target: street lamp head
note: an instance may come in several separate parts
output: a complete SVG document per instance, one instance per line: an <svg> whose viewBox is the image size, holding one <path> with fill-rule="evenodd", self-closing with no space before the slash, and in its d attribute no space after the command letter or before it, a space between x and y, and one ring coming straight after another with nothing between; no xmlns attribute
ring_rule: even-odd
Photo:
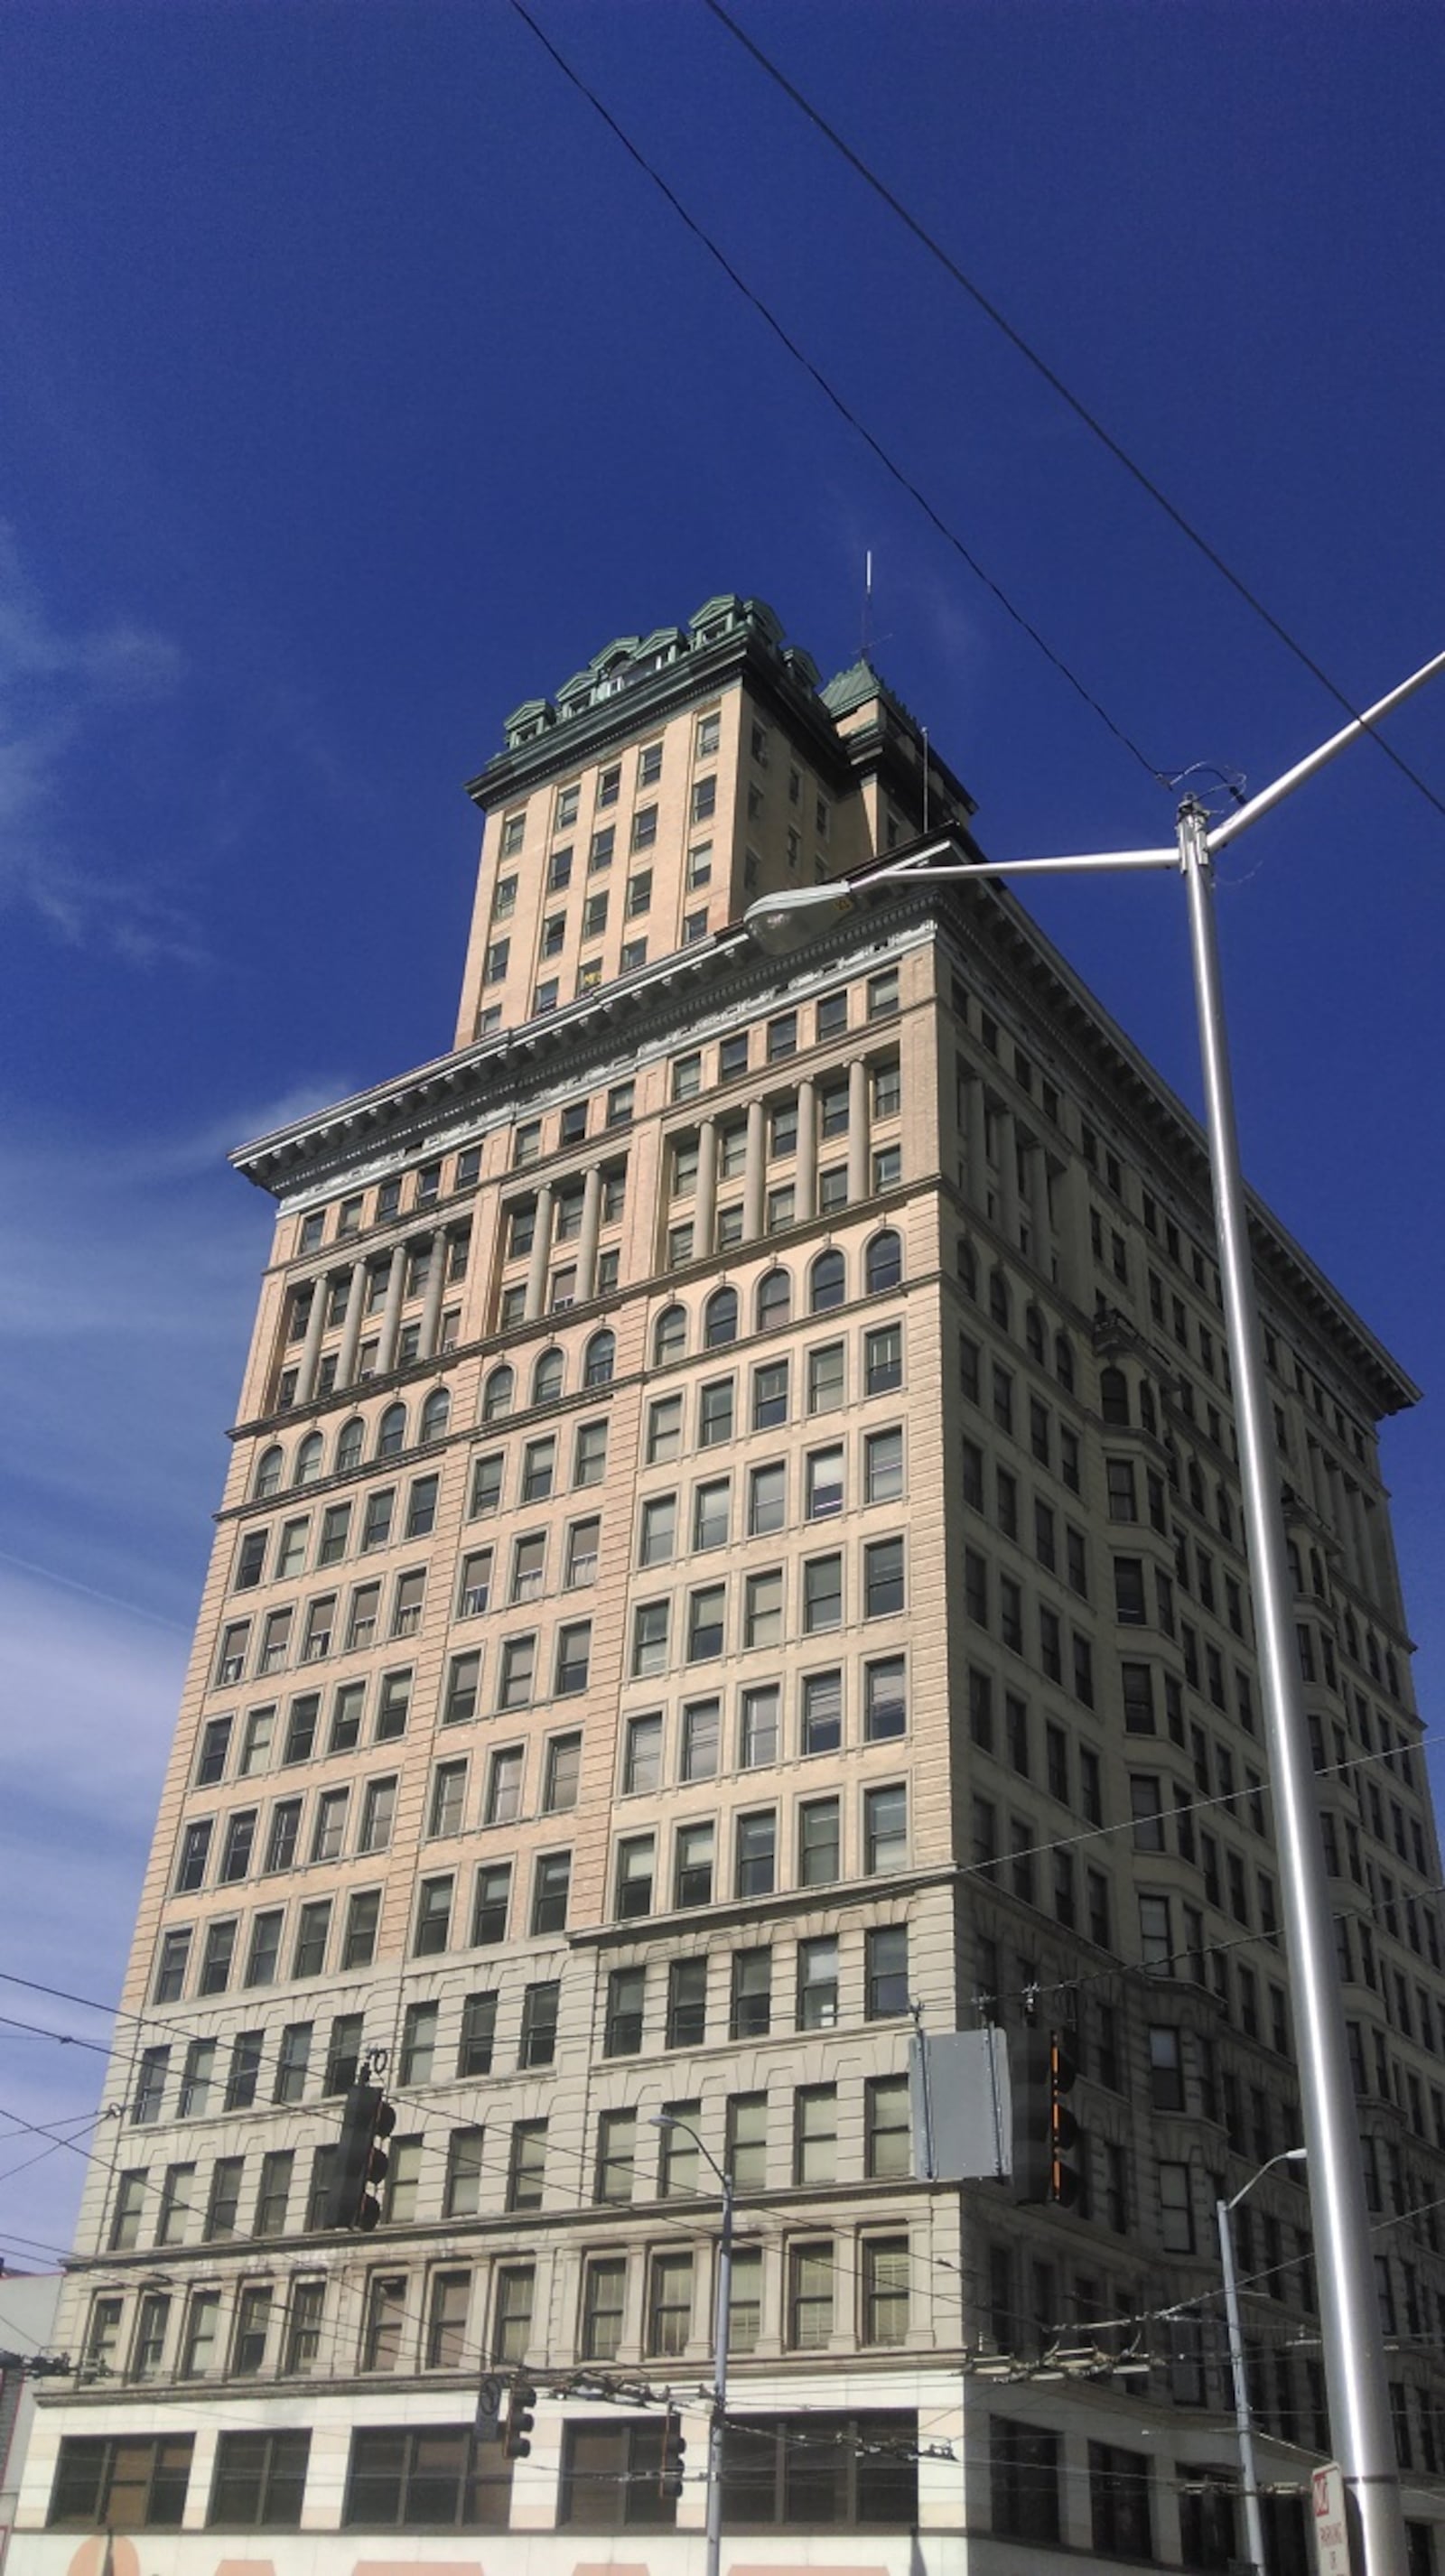
<svg viewBox="0 0 1445 2576"><path fill-rule="evenodd" d="M786 944L794 931L794 915L826 910L830 920L840 917L850 904L852 891L849 881L837 879L806 886L780 889L755 901L744 913L743 926L768 950Z"/></svg>

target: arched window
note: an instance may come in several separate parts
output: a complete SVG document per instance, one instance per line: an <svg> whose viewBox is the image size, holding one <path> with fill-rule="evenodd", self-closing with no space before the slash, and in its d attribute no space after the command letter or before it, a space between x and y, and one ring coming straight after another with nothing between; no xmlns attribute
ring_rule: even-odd
<svg viewBox="0 0 1445 2576"><path fill-rule="evenodd" d="M1221 1535L1227 1540L1232 1540L1234 1534L1232 1508L1227 1490L1222 1481L1216 1488L1216 1518Z"/></svg>
<svg viewBox="0 0 1445 2576"><path fill-rule="evenodd" d="M1204 1481L1197 1460L1190 1458L1186 1470L1186 1479L1189 1501L1192 1508L1202 1516L1205 1509Z"/></svg>
<svg viewBox="0 0 1445 2576"><path fill-rule="evenodd" d="M809 1306L812 1313L827 1311L842 1304L846 1294L846 1267L843 1254L838 1249L829 1249L819 1254L812 1264L809 1276Z"/></svg>
<svg viewBox="0 0 1445 2576"><path fill-rule="evenodd" d="M763 1275L757 1286L755 1312L757 1330L764 1331L783 1325L789 1320L791 1312L791 1275L782 1267L775 1267Z"/></svg>
<svg viewBox="0 0 1445 2576"><path fill-rule="evenodd" d="M301 1443L297 1451L292 1480L294 1485L303 1485L316 1479L321 1471L323 1447L322 1434L312 1431Z"/></svg>
<svg viewBox="0 0 1445 2576"><path fill-rule="evenodd" d="M688 1323L687 1310L680 1304L671 1304L656 1319L653 1337L653 1365L659 1366L683 1356L687 1345Z"/></svg>
<svg viewBox="0 0 1445 2576"><path fill-rule="evenodd" d="M1344 1619L1344 1629L1346 1648L1352 1660L1359 1662L1359 1643L1358 1628L1352 1611L1346 1609Z"/></svg>
<svg viewBox="0 0 1445 2576"><path fill-rule="evenodd" d="M605 1328L593 1335L587 1344L584 1357L584 1384L588 1389L612 1383L615 1367L615 1335Z"/></svg>
<svg viewBox="0 0 1445 2576"><path fill-rule="evenodd" d="M1140 1405L1141 1423L1144 1429L1152 1435L1157 1435L1157 1412L1153 1389L1147 1380L1141 1380L1140 1391Z"/></svg>
<svg viewBox="0 0 1445 2576"><path fill-rule="evenodd" d="M704 1348L712 1349L731 1343L738 1337L738 1297L733 1288L719 1288L708 1300L704 1310Z"/></svg>
<svg viewBox="0 0 1445 2576"><path fill-rule="evenodd" d="M510 1366L503 1364L492 1371L485 1381L481 1417L484 1422L494 1422L511 1413L514 1399L514 1373Z"/></svg>
<svg viewBox="0 0 1445 2576"><path fill-rule="evenodd" d="M406 1409L403 1403L396 1403L386 1408L381 1417L377 1432L375 1454L378 1458L393 1456L401 1452L406 1444Z"/></svg>
<svg viewBox="0 0 1445 2576"><path fill-rule="evenodd" d="M1002 1270L996 1266L991 1270L989 1282L989 1311L992 1320L1006 1331L1010 1329L1010 1298L1007 1280Z"/></svg>
<svg viewBox="0 0 1445 2576"><path fill-rule="evenodd" d="M352 1417L343 1427L338 1437L334 1469L339 1473L352 1470L361 1464L364 1447L364 1425L361 1417Z"/></svg>
<svg viewBox="0 0 1445 2576"><path fill-rule="evenodd" d="M867 1293L875 1294L896 1288L900 1284L903 1273L901 1236L895 1229L887 1229L875 1235L868 1244L865 1259L865 1285Z"/></svg>
<svg viewBox="0 0 1445 2576"><path fill-rule="evenodd" d="M1045 1330L1042 1315L1036 1306L1031 1303L1026 1307L1025 1324L1026 1348L1030 1357L1041 1366L1045 1364Z"/></svg>
<svg viewBox="0 0 1445 2576"><path fill-rule="evenodd" d="M1287 1557L1292 1589L1298 1595L1303 1589L1301 1561L1299 1548L1295 1541L1287 1540Z"/></svg>
<svg viewBox="0 0 1445 2576"><path fill-rule="evenodd" d="M977 1261L973 1246L967 1238L961 1238L958 1243L956 1259L958 1276L964 1292L969 1299L976 1302L977 1296Z"/></svg>
<svg viewBox="0 0 1445 2576"><path fill-rule="evenodd" d="M544 1351L537 1360L532 1377L532 1402L534 1406L552 1405L559 1401L563 1391L565 1364L562 1351L554 1346Z"/></svg>
<svg viewBox="0 0 1445 2576"><path fill-rule="evenodd" d="M253 1497L262 1498L275 1494L280 1488L284 1463L283 1450L279 1444L273 1444L263 1452L257 1464L253 1485Z"/></svg>
<svg viewBox="0 0 1445 2576"><path fill-rule="evenodd" d="M1100 1385L1101 1410L1104 1422L1112 1426L1129 1426L1131 1420L1128 1381L1123 1371L1115 1367L1107 1367L1101 1372Z"/></svg>
<svg viewBox="0 0 1445 2576"><path fill-rule="evenodd" d="M439 1439L444 1436L449 1426L451 1403L450 1391L444 1387L434 1388L427 1398L422 1411L420 1423L420 1439L423 1443Z"/></svg>
<svg viewBox="0 0 1445 2576"><path fill-rule="evenodd" d="M1055 1370L1060 1385L1071 1394L1075 1387L1075 1373L1072 1346L1067 1334L1061 1331L1055 1335Z"/></svg>

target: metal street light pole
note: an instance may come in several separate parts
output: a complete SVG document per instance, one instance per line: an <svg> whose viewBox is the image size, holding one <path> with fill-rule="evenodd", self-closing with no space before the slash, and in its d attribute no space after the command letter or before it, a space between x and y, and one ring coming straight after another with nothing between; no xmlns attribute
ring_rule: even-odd
<svg viewBox="0 0 1445 2576"><path fill-rule="evenodd" d="M694 2128L669 2114L653 2115L653 2125L680 2130L692 2139L718 2179L723 2197L714 2311L712 2403L709 2430L705 2535L705 2576L720 2576L722 2527L723 2451L727 2386L730 2299L734 2219L734 2188L732 2174L720 2166Z"/></svg>
<svg viewBox="0 0 1445 2576"><path fill-rule="evenodd" d="M1217 2200L1216 2211L1224 2289L1230 2366L1241 2469L1248 2560L1258 2576L1265 2576L1266 2559L1252 2416L1249 2396L1231 2223L1232 2212L1263 2177L1279 2163L1304 2159L1308 2149L1297 2147L1286 2150L1263 2164L1231 2198Z"/></svg>
<svg viewBox="0 0 1445 2576"><path fill-rule="evenodd" d="M760 898L743 918L762 935L809 905L845 902L875 886L916 878L948 881L1097 869L1175 867L1185 877L1218 1243L1272 1786L1275 1795L1283 1903L1303 2095L1330 2421L1334 2453L1358 2507L1367 2576L1407 2576L1406 2545L1343 2011L1307 1726L1302 1702L1270 1412L1266 1391L1230 1074L1213 908L1214 855L1445 667L1442 652L1222 822L1212 827L1194 799L1180 807L1176 848L1019 861L962 861L947 839L856 876Z"/></svg>

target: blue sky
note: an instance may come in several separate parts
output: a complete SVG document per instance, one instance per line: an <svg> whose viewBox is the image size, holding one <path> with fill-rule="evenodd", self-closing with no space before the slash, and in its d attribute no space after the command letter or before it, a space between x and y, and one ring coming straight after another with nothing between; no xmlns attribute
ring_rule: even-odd
<svg viewBox="0 0 1445 2576"><path fill-rule="evenodd" d="M996 856L1164 839L1174 806L997 607L777 343L504 0L458 5L40 6L0 12L0 1081L1 1589L7 1795L0 1813L0 1967L104 2000L117 1984L216 1499L268 1208L224 1167L225 1147L293 1110L430 1057L451 1034L477 839L460 784L498 744L505 711L556 686L615 633L683 619L714 590L760 592L827 672L857 652L864 549L874 550L876 659L978 797L980 834ZM1161 5L736 0L737 14L1358 704L1445 645L1439 494L1445 247L1437 145L1445 23L1432 5ZM1158 769L1210 761L1262 784L1336 725L1335 706L694 0L535 0L538 21L863 422ZM1367 745L1234 848L1220 901L1246 1152L1253 1179L1417 1379L1437 1385L1442 1117L1434 1051L1445 924L1445 819ZM1192 1103L1198 1087L1178 889L1156 879L1040 893L1037 911L1086 978ZM83 2165L13 2122L84 2128L101 2060L0 2025L0 2245L14 2265L65 2239ZM1428 1725L1445 1656L1438 1393L1387 1439ZM1445 800L1445 681L1395 720L1390 739ZM8 1986L0 2011L98 2039L102 2016Z"/></svg>

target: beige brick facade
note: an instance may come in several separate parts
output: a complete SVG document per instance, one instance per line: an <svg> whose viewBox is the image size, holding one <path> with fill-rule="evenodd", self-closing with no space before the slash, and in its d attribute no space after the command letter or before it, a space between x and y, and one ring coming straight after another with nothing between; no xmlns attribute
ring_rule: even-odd
<svg viewBox="0 0 1445 2576"><path fill-rule="evenodd" d="M718 2190L678 2119L737 2180L728 2565L981 2568L1005 2576L1044 2548L1211 2564L1229 2513L1212 2196L1290 2136L1297 2098L1204 1161L1190 1120L1009 899L988 888L880 893L776 957L738 926L749 901L942 830L968 851L968 796L866 667L826 691L759 604L718 600L683 629L619 641L557 698L521 708L473 792L487 819L454 1053L242 1152L279 1211L119 2026L113 2163L92 2173L61 2328L79 2368L44 2398L20 2515L27 2570L68 2570L105 2517L137 2534L146 2576L204 2576L226 2560L285 2569L699 2567ZM1374 1428L1414 1390L1262 1209L1259 1268L1372 2185L1383 2217L1445 2192L1438 1858ZM1071 2212L915 2178L906 2093L910 2036L1034 2017L1076 2050L1085 2199ZM1302 2193L1277 2177L1255 2201L1250 2327L1271 2478L1288 2483L1323 2439ZM1381 2240L1410 2468L1437 2470L1445 2267L1433 2213ZM399 2113L381 2226L368 2237L318 2223L347 2084L369 2060ZM540 2387L533 2456L510 2472L468 2430L489 2369ZM666 2388L686 2410L689 2472L676 2508L658 2492L656 2434Z"/></svg>

